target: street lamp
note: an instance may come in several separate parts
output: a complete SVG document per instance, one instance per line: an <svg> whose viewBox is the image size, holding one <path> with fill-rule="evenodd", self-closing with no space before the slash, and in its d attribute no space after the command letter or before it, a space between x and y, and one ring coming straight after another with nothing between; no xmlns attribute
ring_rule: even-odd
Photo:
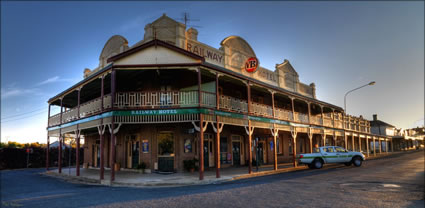
<svg viewBox="0 0 425 208"><path fill-rule="evenodd" d="M344 108L345 114L347 114L346 107L346 97L349 93L359 89L365 87L369 85L373 85L377 82L373 81L369 83L356 88L349 91L345 94L344 99Z"/></svg>

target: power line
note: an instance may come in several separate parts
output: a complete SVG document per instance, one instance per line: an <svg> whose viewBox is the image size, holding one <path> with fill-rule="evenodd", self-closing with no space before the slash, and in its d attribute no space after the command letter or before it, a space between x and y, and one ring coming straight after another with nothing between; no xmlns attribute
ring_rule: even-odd
<svg viewBox="0 0 425 208"><path fill-rule="evenodd" d="M20 118L9 120L5 121L1 121L0 123L5 123L9 122L23 119L35 116L46 112L48 110L44 110L44 111L38 113L28 116Z"/></svg>
<svg viewBox="0 0 425 208"><path fill-rule="evenodd" d="M42 110L45 110L45 107L35 110L19 114L11 115L13 116L2 117L1 120L7 119L20 116L35 112Z"/></svg>

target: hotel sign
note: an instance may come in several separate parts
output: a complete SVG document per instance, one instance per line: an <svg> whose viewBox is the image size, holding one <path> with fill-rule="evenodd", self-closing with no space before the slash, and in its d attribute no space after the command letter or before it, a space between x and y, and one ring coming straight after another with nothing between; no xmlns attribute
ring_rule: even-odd
<svg viewBox="0 0 425 208"><path fill-rule="evenodd" d="M256 72L257 69L259 64L258 59L256 57L252 57L248 59L247 59L245 63L245 70L250 73L252 73Z"/></svg>
<svg viewBox="0 0 425 208"><path fill-rule="evenodd" d="M204 45L198 44L194 42L189 42L189 40L186 46L186 50L190 52L198 55L205 58L206 61L217 64L222 65L224 65L224 56L222 52L218 50Z"/></svg>

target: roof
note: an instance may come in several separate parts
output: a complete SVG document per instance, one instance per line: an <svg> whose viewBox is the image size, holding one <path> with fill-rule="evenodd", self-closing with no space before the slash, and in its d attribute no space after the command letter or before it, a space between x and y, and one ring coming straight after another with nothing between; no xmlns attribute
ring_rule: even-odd
<svg viewBox="0 0 425 208"><path fill-rule="evenodd" d="M381 126L396 127L392 125L387 123L380 120L371 120L370 123L371 126Z"/></svg>

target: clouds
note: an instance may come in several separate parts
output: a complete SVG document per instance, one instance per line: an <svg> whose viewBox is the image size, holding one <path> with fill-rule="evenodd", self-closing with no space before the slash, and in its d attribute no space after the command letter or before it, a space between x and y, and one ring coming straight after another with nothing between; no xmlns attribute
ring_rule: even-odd
<svg viewBox="0 0 425 208"><path fill-rule="evenodd" d="M59 76L55 76L50 78L49 78L43 81L36 84L35 86L40 86L45 85L50 83L61 82L71 82L75 80L70 79L66 79L62 78L62 80Z"/></svg>
<svg viewBox="0 0 425 208"><path fill-rule="evenodd" d="M54 76L42 81L37 83L32 86L28 87L17 87L17 84L15 83L10 84L9 86L4 88L2 86L1 91L1 98L2 100L7 99L13 97L18 97L31 94L36 95L41 95L43 94L43 90L39 88L43 88L46 85L54 83L63 82L68 82L70 83L79 81L76 79L64 78L60 78L60 76Z"/></svg>
<svg viewBox="0 0 425 208"><path fill-rule="evenodd" d="M1 88L1 99L3 100L10 97L26 95L27 94L35 93L35 92L39 90L37 88L29 89L25 89L13 87L14 88Z"/></svg>

